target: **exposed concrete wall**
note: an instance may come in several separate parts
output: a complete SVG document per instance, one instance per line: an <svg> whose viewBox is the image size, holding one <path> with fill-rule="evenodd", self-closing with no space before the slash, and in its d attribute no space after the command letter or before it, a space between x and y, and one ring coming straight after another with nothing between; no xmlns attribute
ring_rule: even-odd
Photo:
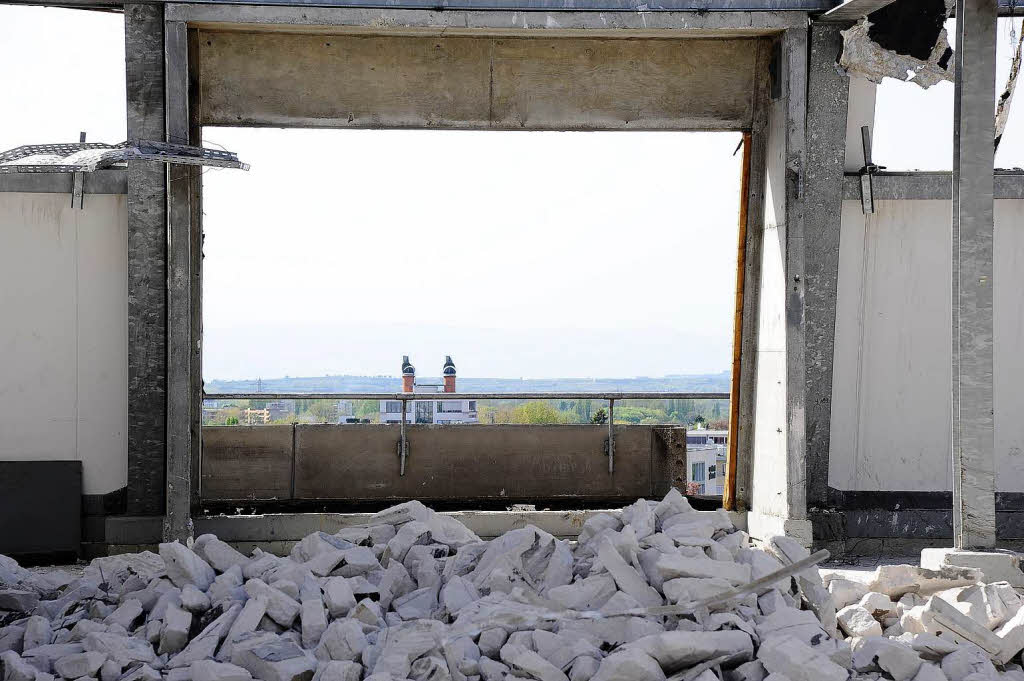
<svg viewBox="0 0 1024 681"><path fill-rule="evenodd" d="M844 200L838 289L829 486L841 490L948 492L952 488L949 431L950 397L950 298L950 250L949 225L951 205L948 200L877 201L877 213L865 217L858 202ZM1024 492L1024 390L1024 364L1019 357L1024 342L1024 301L1020 294L1024 280L1024 200L995 201L995 419L997 491Z"/></svg>
<svg viewBox="0 0 1024 681"><path fill-rule="evenodd" d="M0 203L0 378L0 460L81 460L83 467L83 493L104 494L125 486L127 471L127 298L126 285L127 203L125 195L86 195L83 210L72 208L69 194L1 192Z"/></svg>
<svg viewBox="0 0 1024 681"><path fill-rule="evenodd" d="M668 426L615 426L615 468L609 474L606 450L607 428L593 425L477 425L464 427L415 425L407 426L409 456L401 476L397 447L400 435L398 425L329 425L215 426L203 428L203 501L248 500L323 500L372 501L409 499L458 501L487 499L517 501L564 498L581 500L659 498L668 492L670 483L685 487L685 428Z"/></svg>

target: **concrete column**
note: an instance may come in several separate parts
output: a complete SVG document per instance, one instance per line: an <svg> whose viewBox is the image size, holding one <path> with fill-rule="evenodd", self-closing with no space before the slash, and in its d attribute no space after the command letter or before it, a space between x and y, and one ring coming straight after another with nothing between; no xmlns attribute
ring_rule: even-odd
<svg viewBox="0 0 1024 681"><path fill-rule="evenodd" d="M131 515L162 515L164 511L166 424L167 315L166 294L166 169L163 163L131 160L128 171L128 350L127 421L128 445L127 512ZM161 140L165 132L163 4L126 3L124 7L125 32L127 122L127 138Z"/></svg>
<svg viewBox="0 0 1024 681"><path fill-rule="evenodd" d="M168 322L166 497L163 536L164 541L186 540L192 536L191 506L192 502L192 424L194 417L192 387L192 269L191 170L187 165L171 164L167 166L167 223L168 245L167 274L167 300ZM188 105L189 97L188 46L187 25L183 22L168 22L164 27L165 59L166 124L167 142L190 143Z"/></svg>
<svg viewBox="0 0 1024 681"><path fill-rule="evenodd" d="M833 370L841 214L850 79L836 69L836 56L842 49L841 26L833 24L813 24L810 29L810 42L806 130L805 225L805 261L806 276L805 317L807 416L806 427L808 504L823 507L827 501Z"/></svg>
<svg viewBox="0 0 1024 681"><path fill-rule="evenodd" d="M993 354L993 223L995 73L997 0L957 0L954 114L952 258L952 426L954 547L959 548L983 548L995 545Z"/></svg>

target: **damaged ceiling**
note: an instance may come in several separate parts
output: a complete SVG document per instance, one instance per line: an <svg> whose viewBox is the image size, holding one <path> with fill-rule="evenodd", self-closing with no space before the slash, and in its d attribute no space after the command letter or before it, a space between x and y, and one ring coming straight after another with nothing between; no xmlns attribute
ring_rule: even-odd
<svg viewBox="0 0 1024 681"><path fill-rule="evenodd" d="M953 80L953 54L944 25L953 10L953 0L917 0L913 2L895 2L864 17L848 30L842 32L844 44L839 63L849 74L863 77L878 84L886 77L915 83L926 89L940 82Z"/></svg>

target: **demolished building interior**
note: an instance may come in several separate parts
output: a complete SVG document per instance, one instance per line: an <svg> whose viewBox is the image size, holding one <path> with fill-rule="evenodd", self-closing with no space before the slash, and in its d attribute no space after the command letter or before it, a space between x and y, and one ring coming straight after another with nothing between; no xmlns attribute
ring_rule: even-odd
<svg viewBox="0 0 1024 681"><path fill-rule="evenodd" d="M1006 84L996 82L997 22L1024 15L1013 0L670 0L640 5L619 0L300 0L250 1L37 0L30 4L124 14L127 142L28 140L0 158L0 289L13 290L29 274L53 280L37 297L1 296L0 407L0 582L0 672L4 680L209 681L505 680L576 681L1024 680L1024 570L1023 361L1024 170L995 168L1020 69L1022 37ZM612 417L603 425L436 427L405 422L411 394L258 393L261 398L392 400L401 404L400 424L202 426L203 164L245 170L246 151L204 148L204 126L463 130L730 131L743 133L743 175L731 392L727 393L579 393L605 402ZM952 172L886 172L871 156L876 86L887 78L924 88L954 84ZM614 405L630 399L713 398L730 401L728 462L722 499L687 498L686 428L615 423ZM29 407L52 392L73 397L58 418L41 421ZM52 240L65 229L80 235L71 254ZM28 564L73 558L90 562L38 569ZM494 394L450 392L436 399L490 399ZM517 399L548 399L569 393L517 393ZM54 302L74 287L74 304Z"/></svg>

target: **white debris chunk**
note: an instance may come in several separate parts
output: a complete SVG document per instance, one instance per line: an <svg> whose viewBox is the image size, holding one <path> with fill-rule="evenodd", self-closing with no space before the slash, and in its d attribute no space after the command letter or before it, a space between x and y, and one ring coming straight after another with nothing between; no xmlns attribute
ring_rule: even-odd
<svg viewBox="0 0 1024 681"><path fill-rule="evenodd" d="M997 659L1004 665L1024 649L1024 606L1004 624L994 632L1000 641L1000 651Z"/></svg>
<svg viewBox="0 0 1024 681"><path fill-rule="evenodd" d="M205 627L196 637L192 639L182 651L171 657L167 664L170 668L189 666L194 661L213 657L221 641L242 609L241 605L235 604Z"/></svg>
<svg viewBox="0 0 1024 681"><path fill-rule="evenodd" d="M752 659L754 652L753 642L749 634L741 631L671 631L642 638L627 645L628 648L642 651L654 658L667 673L673 673L696 665L711 659L723 658L723 664L735 665Z"/></svg>
<svg viewBox="0 0 1024 681"><path fill-rule="evenodd" d="M191 550L180 543L176 541L171 543L163 543L159 545L159 553L166 567L167 575L176 586L183 587L187 584L192 584L200 590L205 592L213 582L216 576L213 569L210 565Z"/></svg>
<svg viewBox="0 0 1024 681"><path fill-rule="evenodd" d="M194 552L202 558L218 572L225 572L234 566L244 567L252 560L245 556L225 542L210 534L204 534L197 538L193 546Z"/></svg>
<svg viewBox="0 0 1024 681"><path fill-rule="evenodd" d="M268 585L259 578L249 579L245 584L245 590L250 598L263 598L266 604L266 615L272 620L285 627L290 627L298 615L301 609L300 604L293 598L276 588Z"/></svg>
<svg viewBox="0 0 1024 681"><path fill-rule="evenodd" d="M76 679L80 677L90 677L96 674L107 659L105 654L97 652L85 652L62 657L53 664L54 671L65 679Z"/></svg>
<svg viewBox="0 0 1024 681"><path fill-rule="evenodd" d="M204 659L193 662L190 667L191 681L249 681L253 678L249 671L233 664Z"/></svg>
<svg viewBox="0 0 1024 681"><path fill-rule="evenodd" d="M209 609L211 604L209 597L193 584L186 584L181 590L180 599L182 608L192 613L202 613Z"/></svg>
<svg viewBox="0 0 1024 681"><path fill-rule="evenodd" d="M658 662L644 651L637 649L628 649L613 653L601 661L593 681L663 681L667 677Z"/></svg>
<svg viewBox="0 0 1024 681"><path fill-rule="evenodd" d="M832 597L836 608L841 609L847 606L858 602L863 596L867 594L867 587L863 583L843 578L834 578L829 581L827 590Z"/></svg>
<svg viewBox="0 0 1024 681"><path fill-rule="evenodd" d="M313 681L359 681L362 676L362 665L354 662L346 661L330 661L319 666L316 673L313 677Z"/></svg>
<svg viewBox="0 0 1024 681"><path fill-rule="evenodd" d="M360 658L368 643L362 627L356 620L348 619L337 619L330 624L322 636L315 652L316 658L320 660L354 661Z"/></svg>
<svg viewBox="0 0 1024 681"><path fill-rule="evenodd" d="M328 624L327 613L319 587L314 581L307 581L303 586L301 592L301 630L302 644L304 648L312 648L318 643Z"/></svg>
<svg viewBox="0 0 1024 681"><path fill-rule="evenodd" d="M0 654L0 664L3 668L4 674L4 681L33 681L39 672L34 666L26 661L17 653L13 651L7 651Z"/></svg>
<svg viewBox="0 0 1024 681"><path fill-rule="evenodd" d="M663 554L657 562L657 569L665 581L681 577L688 577L709 578L716 577L726 580L732 585L742 585L751 581L751 566L743 564L723 561L717 561L700 557L689 557L678 554Z"/></svg>
<svg viewBox="0 0 1024 681"><path fill-rule="evenodd" d="M356 606L357 601L345 577L338 576L329 578L324 582L324 599L331 617L337 618L342 617Z"/></svg>
<svg viewBox="0 0 1024 681"><path fill-rule="evenodd" d="M854 604L837 611L837 620L840 628L849 636L882 636L882 626L872 617L870 612L860 605Z"/></svg>
<svg viewBox="0 0 1024 681"><path fill-rule="evenodd" d="M50 620L38 615L29 618L25 624L23 639L23 650L30 650L39 646L52 643L53 632L52 631Z"/></svg>
<svg viewBox="0 0 1024 681"><path fill-rule="evenodd" d="M601 542L598 549L598 556L602 564L612 576L619 588L645 606L656 606L664 604L661 595L645 581L637 571L625 562L606 537Z"/></svg>
<svg viewBox="0 0 1024 681"><path fill-rule="evenodd" d="M187 643L192 621L192 614L170 603L166 610L163 625L160 631L158 654L172 654L181 651Z"/></svg>
<svg viewBox="0 0 1024 681"><path fill-rule="evenodd" d="M881 636L864 638L855 646L853 656L853 665L856 670L863 672L867 672L879 670L885 672L896 681L906 681L913 678L919 671L922 661L917 652L899 642Z"/></svg>
<svg viewBox="0 0 1024 681"><path fill-rule="evenodd" d="M236 647L231 662L246 669L256 678L265 681L310 681L317 667L316 663L309 657L293 642L281 639L252 646Z"/></svg>
<svg viewBox="0 0 1024 681"><path fill-rule="evenodd" d="M559 669L536 653L521 645L507 643L500 651L501 660L514 672L522 672L535 679L542 681L568 681L568 677Z"/></svg>
<svg viewBox="0 0 1024 681"><path fill-rule="evenodd" d="M757 656L767 670L771 673L780 675L793 681L846 681L849 675L848 671L833 662L810 647L794 638L786 636L772 637L760 646Z"/></svg>

